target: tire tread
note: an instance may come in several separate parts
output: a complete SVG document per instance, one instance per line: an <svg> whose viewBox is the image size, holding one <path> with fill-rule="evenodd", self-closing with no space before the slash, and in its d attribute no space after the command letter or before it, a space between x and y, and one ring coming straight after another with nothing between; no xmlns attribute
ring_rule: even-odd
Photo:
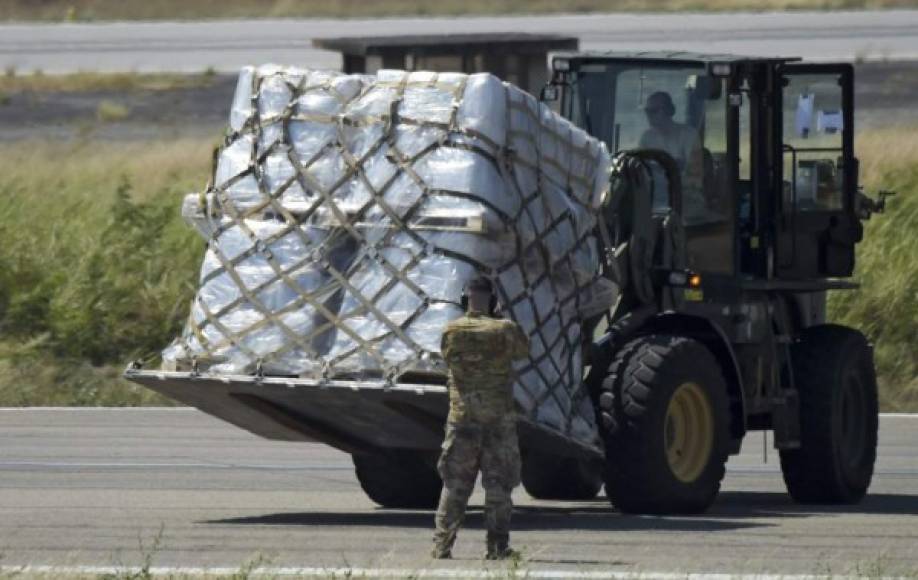
<svg viewBox="0 0 918 580"><path fill-rule="evenodd" d="M795 501L802 503L856 503L866 494L866 486L849 486L840 475L832 451L832 397L837 386L839 368L846 362L852 348L856 353L869 356L869 344L860 332L843 326L827 324L806 329L792 349L792 358L796 384L800 397L801 449L780 452L782 472L787 489ZM875 379L871 359L867 412L877 417L877 399ZM869 471L866 475L867 486L872 476L876 452L877 422L870 425L873 443L869 449Z"/></svg>
<svg viewBox="0 0 918 580"><path fill-rule="evenodd" d="M605 403L602 410L607 442L606 492L611 502L623 512L656 514L675 513L697 513L705 510L717 495L724 475L729 433L727 429L728 405L722 376L716 360L702 344L690 338L666 335L648 335L632 340L621 348L609 367L609 373L602 385L603 391L612 395L601 398ZM711 402L720 425L716 425L711 473L705 475L710 482L709 487L688 497L672 493L672 488L655 477L652 456L660 450L650 449L646 423L651 420L651 412L658 404L662 385L680 380L686 369L695 366L709 371L708 378L713 384L712 389L720 389L722 396L716 396Z"/></svg>

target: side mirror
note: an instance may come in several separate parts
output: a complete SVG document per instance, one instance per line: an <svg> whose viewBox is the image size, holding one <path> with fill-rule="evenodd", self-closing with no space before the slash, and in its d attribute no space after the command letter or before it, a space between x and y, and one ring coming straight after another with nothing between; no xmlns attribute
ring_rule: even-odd
<svg viewBox="0 0 918 580"><path fill-rule="evenodd" d="M540 90L540 102L555 102L560 99L560 95L559 86L552 84L547 84Z"/></svg>

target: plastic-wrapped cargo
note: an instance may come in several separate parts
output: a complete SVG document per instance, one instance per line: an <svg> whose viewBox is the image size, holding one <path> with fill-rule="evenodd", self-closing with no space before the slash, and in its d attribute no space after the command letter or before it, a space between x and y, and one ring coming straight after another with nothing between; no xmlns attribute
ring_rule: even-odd
<svg viewBox="0 0 918 580"><path fill-rule="evenodd" d="M596 440L593 411L582 385L581 323L584 317L608 307L615 295L600 277L593 218L608 181L609 156L604 146L523 91L488 74L473 75L383 70L373 77L272 66L243 69L233 102L229 132L207 192L186 198L183 213L209 241L186 330L162 355L168 368L197 367L218 375L262 373L313 378L355 378L397 381L446 371L438 349L445 324L461 315L460 298L466 280L483 273L495 281L502 312L519 323L531 339L530 360L519 364L515 396L530 419L580 440Z"/></svg>

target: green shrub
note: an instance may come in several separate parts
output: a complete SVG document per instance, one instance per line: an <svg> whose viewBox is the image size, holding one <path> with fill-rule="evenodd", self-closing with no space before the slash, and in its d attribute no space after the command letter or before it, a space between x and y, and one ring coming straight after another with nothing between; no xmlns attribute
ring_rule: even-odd
<svg viewBox="0 0 918 580"><path fill-rule="evenodd" d="M858 247L855 278L862 284L858 291L835 292L830 295L829 314L831 319L861 329L873 342L880 383L882 407L887 410L918 409L918 238L914 235L918 230L918 168L911 162L897 163L877 167L874 175L867 176L874 187L885 186L897 191L898 195L890 199L886 213L874 216L866 225L864 240ZM897 144L895 140L885 146L893 149L902 145L901 138Z"/></svg>
<svg viewBox="0 0 918 580"><path fill-rule="evenodd" d="M0 149L0 168L8 177L0 185L0 404L129 404L163 400L116 378L127 362L135 358L154 356L180 331L187 312L204 246L200 239L179 217L182 195L206 179L210 146L205 140L187 143L151 143L144 148L87 144L69 146L38 144Z"/></svg>
<svg viewBox="0 0 918 580"><path fill-rule="evenodd" d="M184 309L192 294L193 262L197 260L201 244L177 217L182 193L167 190L157 199L144 203L132 201L130 197L130 181L123 177L114 193L107 221L101 229L95 244L73 264L71 274L59 282L49 306L48 317L56 353L61 356L87 360L96 365L157 352L174 336L183 321Z"/></svg>

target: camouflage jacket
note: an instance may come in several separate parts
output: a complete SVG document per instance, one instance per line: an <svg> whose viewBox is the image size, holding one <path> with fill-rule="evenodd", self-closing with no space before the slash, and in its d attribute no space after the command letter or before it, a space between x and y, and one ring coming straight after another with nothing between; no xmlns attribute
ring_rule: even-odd
<svg viewBox="0 0 918 580"><path fill-rule="evenodd" d="M529 351L528 340L519 325L512 321L492 318L477 312L470 312L448 324L441 338L441 352L449 368L449 390L450 404L449 421L493 422L513 415L515 411L512 387L514 379L512 361L525 358Z"/></svg>

